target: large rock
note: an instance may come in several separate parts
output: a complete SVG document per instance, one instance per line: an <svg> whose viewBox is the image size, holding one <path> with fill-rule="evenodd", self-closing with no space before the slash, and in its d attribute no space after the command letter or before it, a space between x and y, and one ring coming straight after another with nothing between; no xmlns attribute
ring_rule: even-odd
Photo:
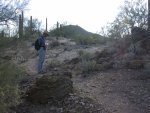
<svg viewBox="0 0 150 113"><path fill-rule="evenodd" d="M45 104L49 102L51 103L52 102L60 101L64 99L68 94L69 96L69 93L72 93L73 89L73 84L71 80L70 79L70 78L59 76L44 76L42 77L36 81L36 83L30 88L29 89L27 92L27 100L33 103L38 103Z"/></svg>

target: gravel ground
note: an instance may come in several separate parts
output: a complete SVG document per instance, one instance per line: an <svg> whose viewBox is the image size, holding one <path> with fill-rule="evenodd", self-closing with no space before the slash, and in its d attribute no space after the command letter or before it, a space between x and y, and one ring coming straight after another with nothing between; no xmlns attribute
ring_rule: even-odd
<svg viewBox="0 0 150 113"><path fill-rule="evenodd" d="M77 92L84 97L88 97L103 105L104 107L108 109L109 112L114 113L150 113L150 73L142 70L129 70L123 69L125 70L111 70L99 73L96 73L92 75L89 75L85 78L84 78L80 76L76 77L73 79L74 83L74 86Z"/></svg>

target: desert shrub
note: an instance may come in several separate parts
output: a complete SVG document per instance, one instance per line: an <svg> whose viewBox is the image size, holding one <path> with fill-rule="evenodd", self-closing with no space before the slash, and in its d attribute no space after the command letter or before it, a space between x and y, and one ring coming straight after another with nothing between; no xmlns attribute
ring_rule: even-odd
<svg viewBox="0 0 150 113"><path fill-rule="evenodd" d="M19 90L18 83L19 85L19 79L20 79L23 72L20 70L14 65L6 63L7 64L0 65L0 109L1 113L6 113L8 112L10 107L13 106L17 105L20 101Z"/></svg>
<svg viewBox="0 0 150 113"><path fill-rule="evenodd" d="M94 54L87 52L83 50L79 50L78 53L79 57L82 61L85 60L87 61L92 59L93 57L94 59Z"/></svg>
<svg viewBox="0 0 150 113"><path fill-rule="evenodd" d="M81 60L80 64L81 68L81 71L84 73L89 73L93 71L96 71L97 69L97 64L95 60L92 58L94 58L94 54L81 50L79 51L78 52L80 61Z"/></svg>
<svg viewBox="0 0 150 113"><path fill-rule="evenodd" d="M4 37L0 37L0 49L2 49L10 46L10 45L15 39L8 38Z"/></svg>
<svg viewBox="0 0 150 113"><path fill-rule="evenodd" d="M130 61L126 63L126 67L130 69L143 69L144 68L144 64L145 62L141 60L134 60Z"/></svg>
<svg viewBox="0 0 150 113"><path fill-rule="evenodd" d="M108 51L110 50L106 48L104 49L100 52L96 52L95 55L95 56L97 59L109 57L113 54L111 52L113 51Z"/></svg>
<svg viewBox="0 0 150 113"><path fill-rule="evenodd" d="M89 73L97 70L97 65L96 61L93 60L89 61L85 61L87 60L81 62L82 72L85 73Z"/></svg>
<svg viewBox="0 0 150 113"><path fill-rule="evenodd" d="M113 66L113 62L115 61L112 61L113 55L115 52L114 48L106 48L101 51L99 52L98 50L95 54L95 59L98 65L98 67L97 65L98 70L103 71L104 70L111 69Z"/></svg>
<svg viewBox="0 0 150 113"><path fill-rule="evenodd" d="M77 44L82 45L88 45L89 43L89 38L81 36L77 36L79 37L75 37L75 39L74 39ZM91 43L91 42L90 41L90 43Z"/></svg>
<svg viewBox="0 0 150 113"><path fill-rule="evenodd" d="M98 44L105 44L106 42L106 40L104 38L92 36L77 36L73 38L75 39L74 40L77 44L81 45L85 45Z"/></svg>
<svg viewBox="0 0 150 113"><path fill-rule="evenodd" d="M84 53L86 51L80 50L78 52L79 57L81 57Z"/></svg>
<svg viewBox="0 0 150 113"><path fill-rule="evenodd" d="M51 70L49 69L54 68L60 66L61 64L58 60L54 59L56 60L51 60L46 67L46 70Z"/></svg>

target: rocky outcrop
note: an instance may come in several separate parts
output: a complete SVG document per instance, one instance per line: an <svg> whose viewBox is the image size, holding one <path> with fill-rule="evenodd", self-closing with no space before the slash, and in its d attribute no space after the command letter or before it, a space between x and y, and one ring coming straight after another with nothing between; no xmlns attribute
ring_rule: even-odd
<svg viewBox="0 0 150 113"><path fill-rule="evenodd" d="M58 101L62 101L63 99L64 98L70 94L68 93L72 93L73 89L73 84L71 80L69 79L71 78L60 76L50 76L46 75L48 76L44 76L38 79L34 85L27 91L27 95L26 99L31 102L34 103L46 104L46 103Z"/></svg>
<svg viewBox="0 0 150 113"><path fill-rule="evenodd" d="M50 105L49 103L45 105L46 104L33 104L28 102L24 103L22 103L15 108L14 111L17 113L109 113L102 105L98 104L91 99L83 97L77 96L79 95L72 94L71 93L68 97L64 98L64 101L56 104Z"/></svg>

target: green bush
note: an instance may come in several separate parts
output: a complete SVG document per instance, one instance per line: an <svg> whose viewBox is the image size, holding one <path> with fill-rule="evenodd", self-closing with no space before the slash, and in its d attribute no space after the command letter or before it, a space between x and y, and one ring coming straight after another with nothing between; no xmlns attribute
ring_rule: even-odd
<svg viewBox="0 0 150 113"><path fill-rule="evenodd" d="M94 56L95 55L88 52L81 50L79 50L78 53L79 57L82 61L87 60L85 61L91 60Z"/></svg>
<svg viewBox="0 0 150 113"><path fill-rule="evenodd" d="M97 70L97 66L98 67L96 62L97 61L93 60L94 56L94 54L84 51L80 50L79 52L78 50L79 58L81 61L80 65L81 67L82 72L85 73L89 73Z"/></svg>
<svg viewBox="0 0 150 113"><path fill-rule="evenodd" d="M58 60L54 59L56 60L51 60L46 67L46 70L51 70L53 68L59 67L61 64Z"/></svg>
<svg viewBox="0 0 150 113"><path fill-rule="evenodd" d="M0 65L0 109L1 113L6 113L8 112L10 107L13 106L17 105L20 101L19 87L18 83L19 85L19 79L20 79L22 74L24 73L16 67L16 66L9 63L4 63L6 64Z"/></svg>
<svg viewBox="0 0 150 113"><path fill-rule="evenodd" d="M82 45L87 45L94 44L94 41L92 37L90 37L78 36L79 37L75 37L74 39L77 44Z"/></svg>
<svg viewBox="0 0 150 113"><path fill-rule="evenodd" d="M89 73L97 70L97 65L96 61L93 60L89 61L85 61L87 60L83 61L82 61L81 65L82 69L82 72L85 73Z"/></svg>
<svg viewBox="0 0 150 113"><path fill-rule="evenodd" d="M98 44L105 44L107 40L107 38L101 37L97 37L93 35L94 36L77 36L73 38L76 43L80 45L85 45Z"/></svg>
<svg viewBox="0 0 150 113"><path fill-rule="evenodd" d="M10 44L14 39L4 37L0 37L0 49L2 49L8 47L9 47Z"/></svg>

